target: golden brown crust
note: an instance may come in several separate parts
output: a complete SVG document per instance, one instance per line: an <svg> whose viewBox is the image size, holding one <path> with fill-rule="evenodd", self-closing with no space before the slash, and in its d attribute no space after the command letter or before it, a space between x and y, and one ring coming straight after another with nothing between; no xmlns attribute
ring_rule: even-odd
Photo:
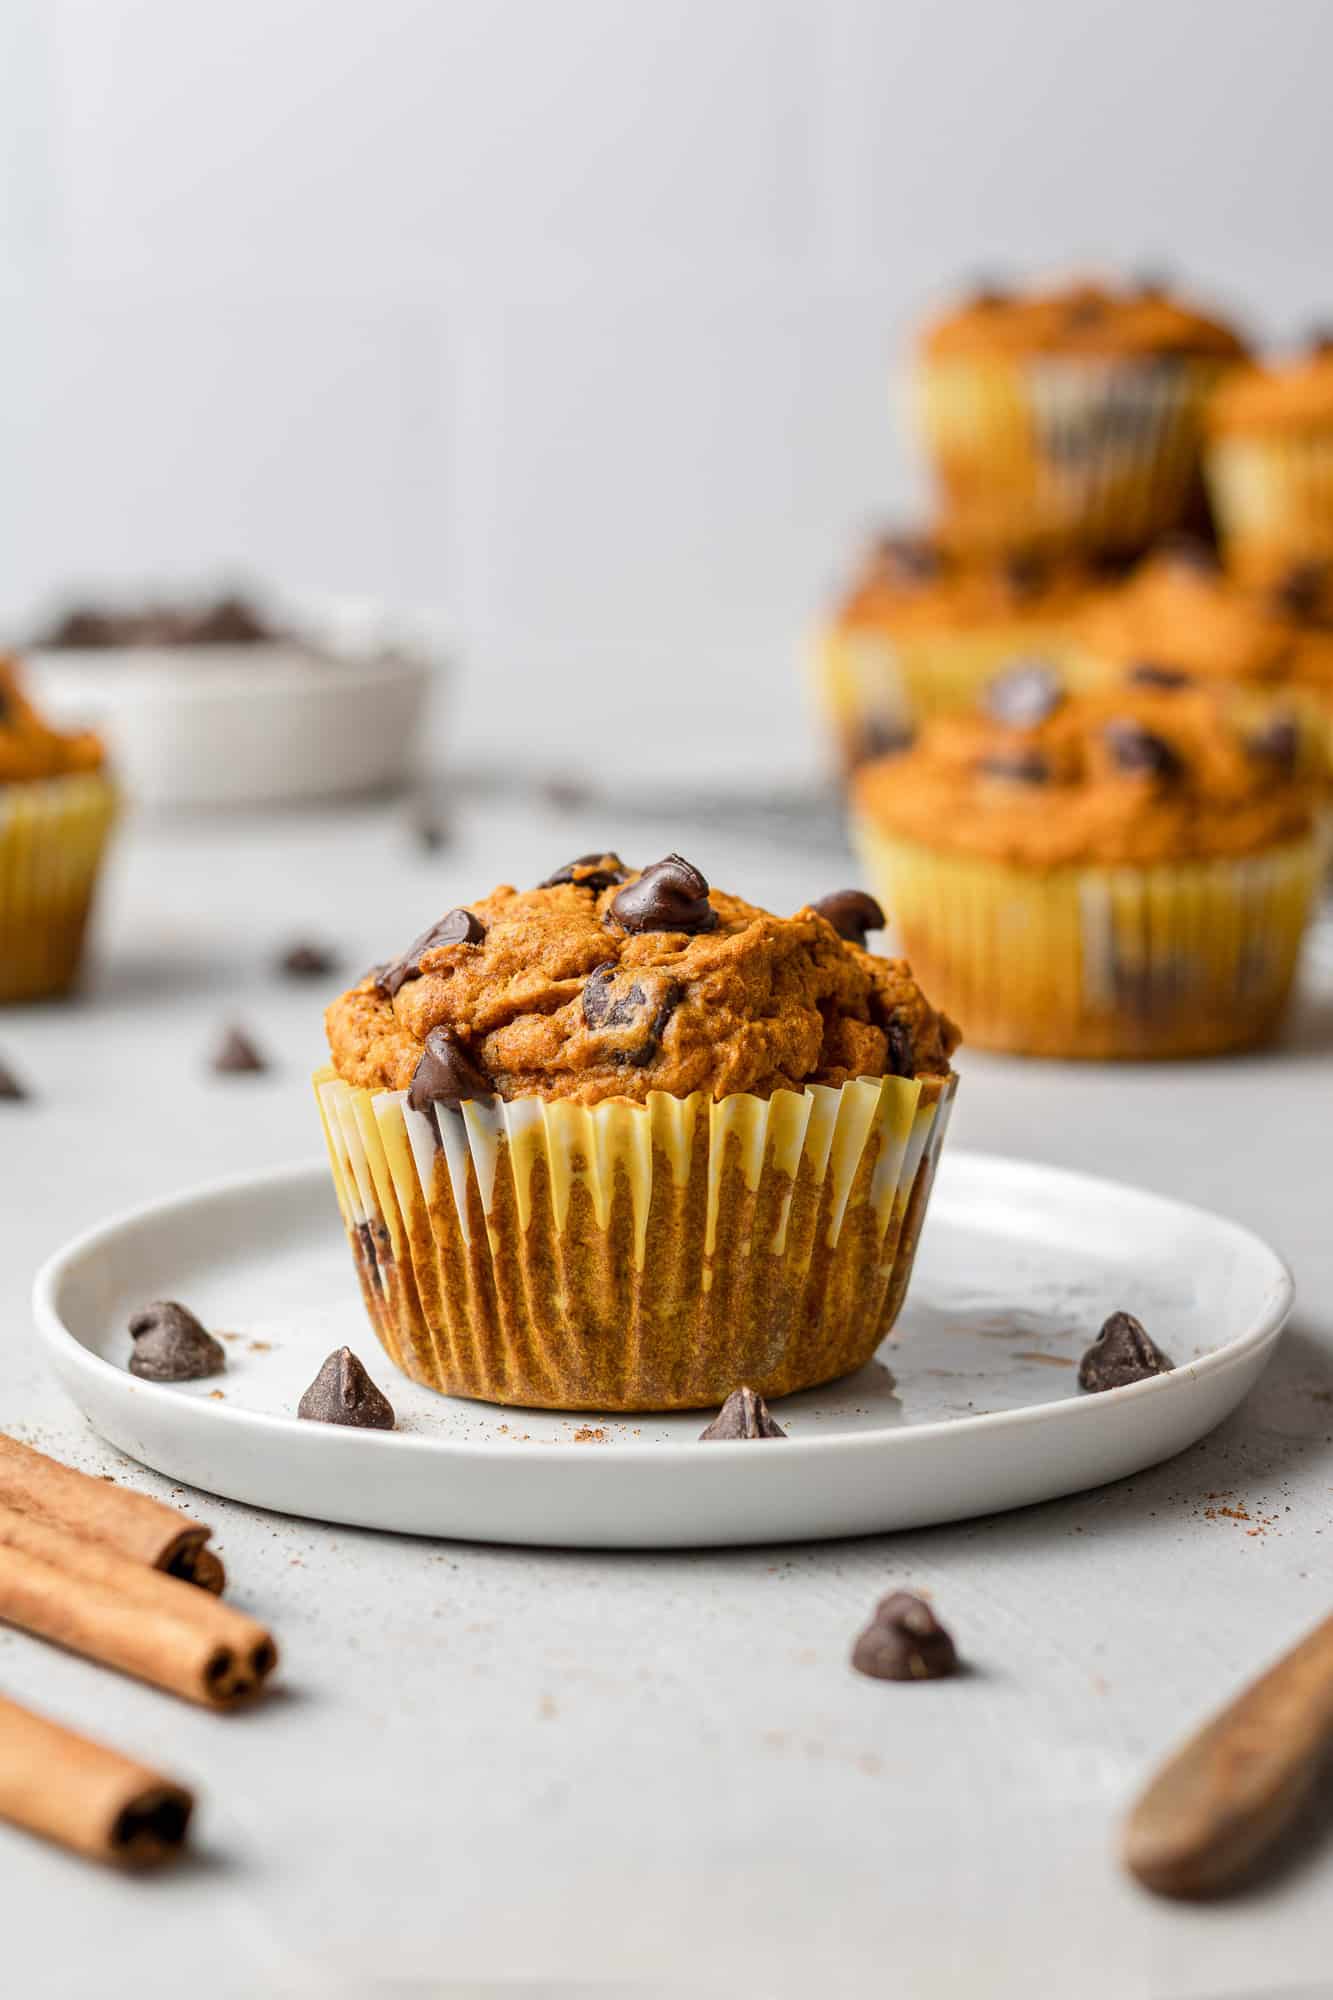
<svg viewBox="0 0 1333 2000"><path fill-rule="evenodd" d="M1215 394L1208 407L1207 426L1215 435L1272 431L1287 433L1333 426L1333 350L1320 350L1281 366L1254 366L1235 371Z"/></svg>
<svg viewBox="0 0 1333 2000"><path fill-rule="evenodd" d="M1173 355L1232 359L1244 357L1245 347L1231 327L1156 289L1119 290L1087 282L1070 284L1050 291L978 296L926 327L919 346L925 359L1024 357L1032 355L1144 358Z"/></svg>
<svg viewBox="0 0 1333 2000"><path fill-rule="evenodd" d="M1129 689L1065 699L1043 721L1022 729L981 714L941 718L906 755L864 767L855 780L856 804L871 824L930 848L1048 868L1077 864L1143 864L1251 854L1306 837L1314 824L1315 798L1309 783L1247 739L1206 691L1153 692ZM1039 766L1038 782L1022 775L1029 759Z"/></svg>
<svg viewBox="0 0 1333 2000"><path fill-rule="evenodd" d="M88 732L62 732L45 725L21 688L16 661L0 655L0 784L39 780L101 769L106 756L99 738Z"/></svg>
<svg viewBox="0 0 1333 2000"><path fill-rule="evenodd" d="M710 896L718 927L692 936L667 930L627 934L609 913L620 885L597 891L566 883L524 891L503 885L468 907L486 930L479 943L448 943L421 954L422 976L405 981L391 1000L371 975L329 1007L325 1021L334 1065L345 1081L368 1088L408 1088L431 1030L445 1025L461 1037L503 1098L528 1095L593 1103L615 1096L643 1101L651 1092L770 1095L775 1089L889 1074L946 1075L958 1032L928 1005L902 961L880 959L845 940L813 909L782 919L718 891Z"/></svg>

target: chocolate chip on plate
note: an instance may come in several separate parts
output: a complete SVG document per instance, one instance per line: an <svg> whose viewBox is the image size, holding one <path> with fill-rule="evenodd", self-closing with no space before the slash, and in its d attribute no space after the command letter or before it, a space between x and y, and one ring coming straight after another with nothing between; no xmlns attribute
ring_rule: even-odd
<svg viewBox="0 0 1333 2000"><path fill-rule="evenodd" d="M1122 772L1165 780L1178 777L1182 769L1181 759L1173 746L1160 736L1131 719L1117 719L1107 723L1103 731L1104 739L1115 763Z"/></svg>
<svg viewBox="0 0 1333 2000"><path fill-rule="evenodd" d="M0 1101L20 1102L28 1100L30 1093L16 1074L4 1063L0 1061Z"/></svg>
<svg viewBox="0 0 1333 2000"><path fill-rule="evenodd" d="M391 1430L396 1427L395 1413L389 1401L370 1377L360 1359L345 1345L329 1355L298 1403L297 1417L306 1420L355 1427Z"/></svg>
<svg viewBox="0 0 1333 2000"><path fill-rule="evenodd" d="M537 886L542 889L568 884L599 893L608 888L625 882L629 872L617 854L609 851L582 855L560 868Z"/></svg>
<svg viewBox="0 0 1333 2000"><path fill-rule="evenodd" d="M713 1441L786 1439L787 1433L773 1418L764 1398L747 1386L742 1386L728 1396L717 1416L700 1434L700 1441Z"/></svg>
<svg viewBox="0 0 1333 2000"><path fill-rule="evenodd" d="M1274 717L1248 739L1247 748L1251 755L1271 765L1277 773L1289 776L1295 773L1299 762L1301 747L1301 731L1299 723L1293 716L1280 715Z"/></svg>
<svg viewBox="0 0 1333 2000"><path fill-rule="evenodd" d="M266 1072L269 1067L267 1060L245 1030L235 1024L225 1029L212 1057L210 1066L216 1074L241 1074Z"/></svg>
<svg viewBox="0 0 1333 2000"><path fill-rule="evenodd" d="M672 854L642 871L638 878L621 889L610 905L610 915L629 933L668 932L696 934L712 931L718 924L718 916L708 900L709 884L700 871L678 854Z"/></svg>
<svg viewBox="0 0 1333 2000"><path fill-rule="evenodd" d="M1030 728L1039 725L1055 712L1064 700L1064 688L1059 673L1043 660L1017 662L990 681L984 694L984 705L993 719L1009 727Z"/></svg>
<svg viewBox="0 0 1333 2000"><path fill-rule="evenodd" d="M428 951L453 945L482 943L486 935L486 927L473 912L465 908L454 908L419 937L402 957L377 971L376 988L381 998L394 999L404 985L423 976L422 958Z"/></svg>
<svg viewBox="0 0 1333 2000"><path fill-rule="evenodd" d="M174 1300L155 1301L132 1316L128 1328L135 1345L128 1364L129 1372L142 1379L164 1383L201 1379L223 1372L227 1363L224 1350L189 1309Z"/></svg>
<svg viewBox="0 0 1333 2000"><path fill-rule="evenodd" d="M1046 784L1050 779L1050 767L1047 760L1040 751L1034 748L1016 748L1009 751L997 751L988 755L982 760L980 768L984 775L1007 782L1034 786Z"/></svg>
<svg viewBox="0 0 1333 2000"><path fill-rule="evenodd" d="M456 1114L463 1102L492 1097L495 1093L491 1081L473 1058L464 1041L452 1027L441 1025L431 1030L427 1036L408 1090L408 1102L413 1110L424 1112L438 1103Z"/></svg>
<svg viewBox="0 0 1333 2000"><path fill-rule="evenodd" d="M586 981L580 1003L585 1025L594 1032L631 1030L630 1037L610 1051L612 1061L622 1066L645 1067L655 1059L664 1031L681 998L683 992L678 982L646 970L638 973L622 972L614 960L593 968Z"/></svg>
<svg viewBox="0 0 1333 2000"><path fill-rule="evenodd" d="M864 947L869 932L882 930L886 923L885 914L875 898L862 890L849 889L830 893L810 906L828 922L842 939Z"/></svg>
<svg viewBox="0 0 1333 2000"><path fill-rule="evenodd" d="M958 1665L955 1645L948 1631L938 1621L929 1604L911 1592L897 1591L881 1600L871 1620L855 1642L851 1657L852 1668L868 1677L898 1681L921 1681L953 1675Z"/></svg>
<svg viewBox="0 0 1333 2000"><path fill-rule="evenodd" d="M1176 691L1189 685L1190 677L1185 671L1175 667L1147 660L1134 663L1128 670L1127 677L1132 684L1164 691Z"/></svg>
<svg viewBox="0 0 1333 2000"><path fill-rule="evenodd" d="M1097 1337L1081 1358L1077 1381L1083 1390L1094 1393L1126 1386L1171 1371L1174 1364L1155 1344L1139 1320L1125 1311L1115 1311L1106 1319Z"/></svg>
<svg viewBox="0 0 1333 2000"><path fill-rule="evenodd" d="M278 962L278 970L284 976L295 979L330 977L339 971L338 956L329 948L315 941L301 940L291 944L282 954Z"/></svg>

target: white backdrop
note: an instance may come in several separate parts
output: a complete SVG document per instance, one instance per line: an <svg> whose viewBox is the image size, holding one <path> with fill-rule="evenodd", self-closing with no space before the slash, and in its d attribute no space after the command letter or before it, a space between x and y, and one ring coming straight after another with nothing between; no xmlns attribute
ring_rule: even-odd
<svg viewBox="0 0 1333 2000"><path fill-rule="evenodd" d="M1173 268L1270 337L1290 336L1333 305L1326 255L1333 6L1318 0L624 0L7 0L0 12L0 298L2 308L0 608L13 624L67 583L249 572L295 590L366 592L449 609L466 643L468 666L455 727L478 745L514 728L533 749L568 741L675 766L720 739L796 763L806 742L792 655L859 526L920 496L919 475L889 416L889 364L917 310L957 274L1105 259Z"/></svg>

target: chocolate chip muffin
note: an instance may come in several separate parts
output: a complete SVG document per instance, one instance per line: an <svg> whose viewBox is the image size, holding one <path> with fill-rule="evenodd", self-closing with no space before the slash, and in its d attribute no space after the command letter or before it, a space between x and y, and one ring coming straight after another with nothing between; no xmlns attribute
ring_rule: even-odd
<svg viewBox="0 0 1333 2000"><path fill-rule="evenodd" d="M102 857L115 813L116 791L105 767L103 744L90 733L58 730L44 720L24 691L16 661L0 657L0 1002L44 998L65 992L77 977Z"/></svg>
<svg viewBox="0 0 1333 2000"><path fill-rule="evenodd" d="M741 1381L770 1398L850 1372L868 1360L901 1306L952 1095L956 1029L927 1002L906 966L865 948L883 915L870 897L848 890L784 919L717 890L678 855L637 871L610 853L581 857L528 890L503 886L446 916L332 1004L325 1016L332 1062L315 1080L340 1200L370 1317L391 1358L412 1377L444 1392L541 1407L626 1411L716 1405Z"/></svg>
<svg viewBox="0 0 1333 2000"><path fill-rule="evenodd" d="M1284 364L1250 367L1232 374L1208 407L1205 467L1210 498L1230 560L1248 574L1271 580L1296 564L1333 559L1333 331L1319 329L1304 353Z"/></svg>
<svg viewBox="0 0 1333 2000"><path fill-rule="evenodd" d="M1245 351L1232 329L1172 296L1162 284L1148 279L1115 288L1083 282L1048 291L1019 292L988 284L923 331L915 359L913 398L940 489L945 533L970 549L1034 544L1093 553L1132 554L1185 519L1198 490L1200 421L1206 397Z"/></svg>
<svg viewBox="0 0 1333 2000"><path fill-rule="evenodd" d="M938 722L906 757L865 767L855 787L860 834L873 879L891 904L914 964L978 1043L1027 1054L1102 1058L1200 1055L1260 1042L1273 1031L1286 1001L1318 875L1317 787L1301 772L1297 732L1277 725L1243 732L1206 693L1143 686L1068 697L1055 676L1027 671L1000 679L977 714Z"/></svg>

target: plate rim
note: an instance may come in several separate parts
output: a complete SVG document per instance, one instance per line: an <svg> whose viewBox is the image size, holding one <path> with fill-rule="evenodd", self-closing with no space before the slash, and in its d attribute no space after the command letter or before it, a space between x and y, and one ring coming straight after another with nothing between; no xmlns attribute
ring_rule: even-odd
<svg viewBox="0 0 1333 2000"><path fill-rule="evenodd" d="M254 1425L282 1436L319 1432L330 1448L397 1452L437 1460L513 1462L509 1440L437 1438L409 1431L386 1432L311 1424L296 1417L176 1395L174 1385L142 1381L86 1347L61 1318L57 1303L58 1288L75 1265L125 1230L239 1194L325 1183L331 1209L337 1205L325 1158L314 1158L233 1173L121 1210L80 1232L45 1259L34 1277L30 1305L41 1345L62 1381L67 1369L150 1400L150 1407L174 1410L185 1428L224 1423ZM1235 1339L1160 1376L1096 1394L923 1423L909 1427L786 1437L800 1458L842 1458L929 1443L943 1435L958 1439L1038 1426L1043 1422L1097 1422L1101 1411L1126 1407L1128 1399L1183 1392L1187 1385L1243 1365L1279 1339L1296 1301L1295 1281L1287 1263L1273 1246L1248 1226L1205 1206L1082 1170L968 1148L952 1148L941 1158L941 1171L963 1162L1094 1191L1107 1191L1207 1221L1268 1262L1274 1294L1254 1325ZM642 1441L604 1454L583 1454L578 1461L590 1473L594 1465L666 1461L703 1448L703 1439ZM532 1439L525 1443L523 1458L572 1462L565 1441ZM710 1440L706 1460L748 1458L750 1440ZM620 1419L625 1413L543 1411L545 1415ZM530 1406L478 1403L481 1409L522 1409Z"/></svg>

